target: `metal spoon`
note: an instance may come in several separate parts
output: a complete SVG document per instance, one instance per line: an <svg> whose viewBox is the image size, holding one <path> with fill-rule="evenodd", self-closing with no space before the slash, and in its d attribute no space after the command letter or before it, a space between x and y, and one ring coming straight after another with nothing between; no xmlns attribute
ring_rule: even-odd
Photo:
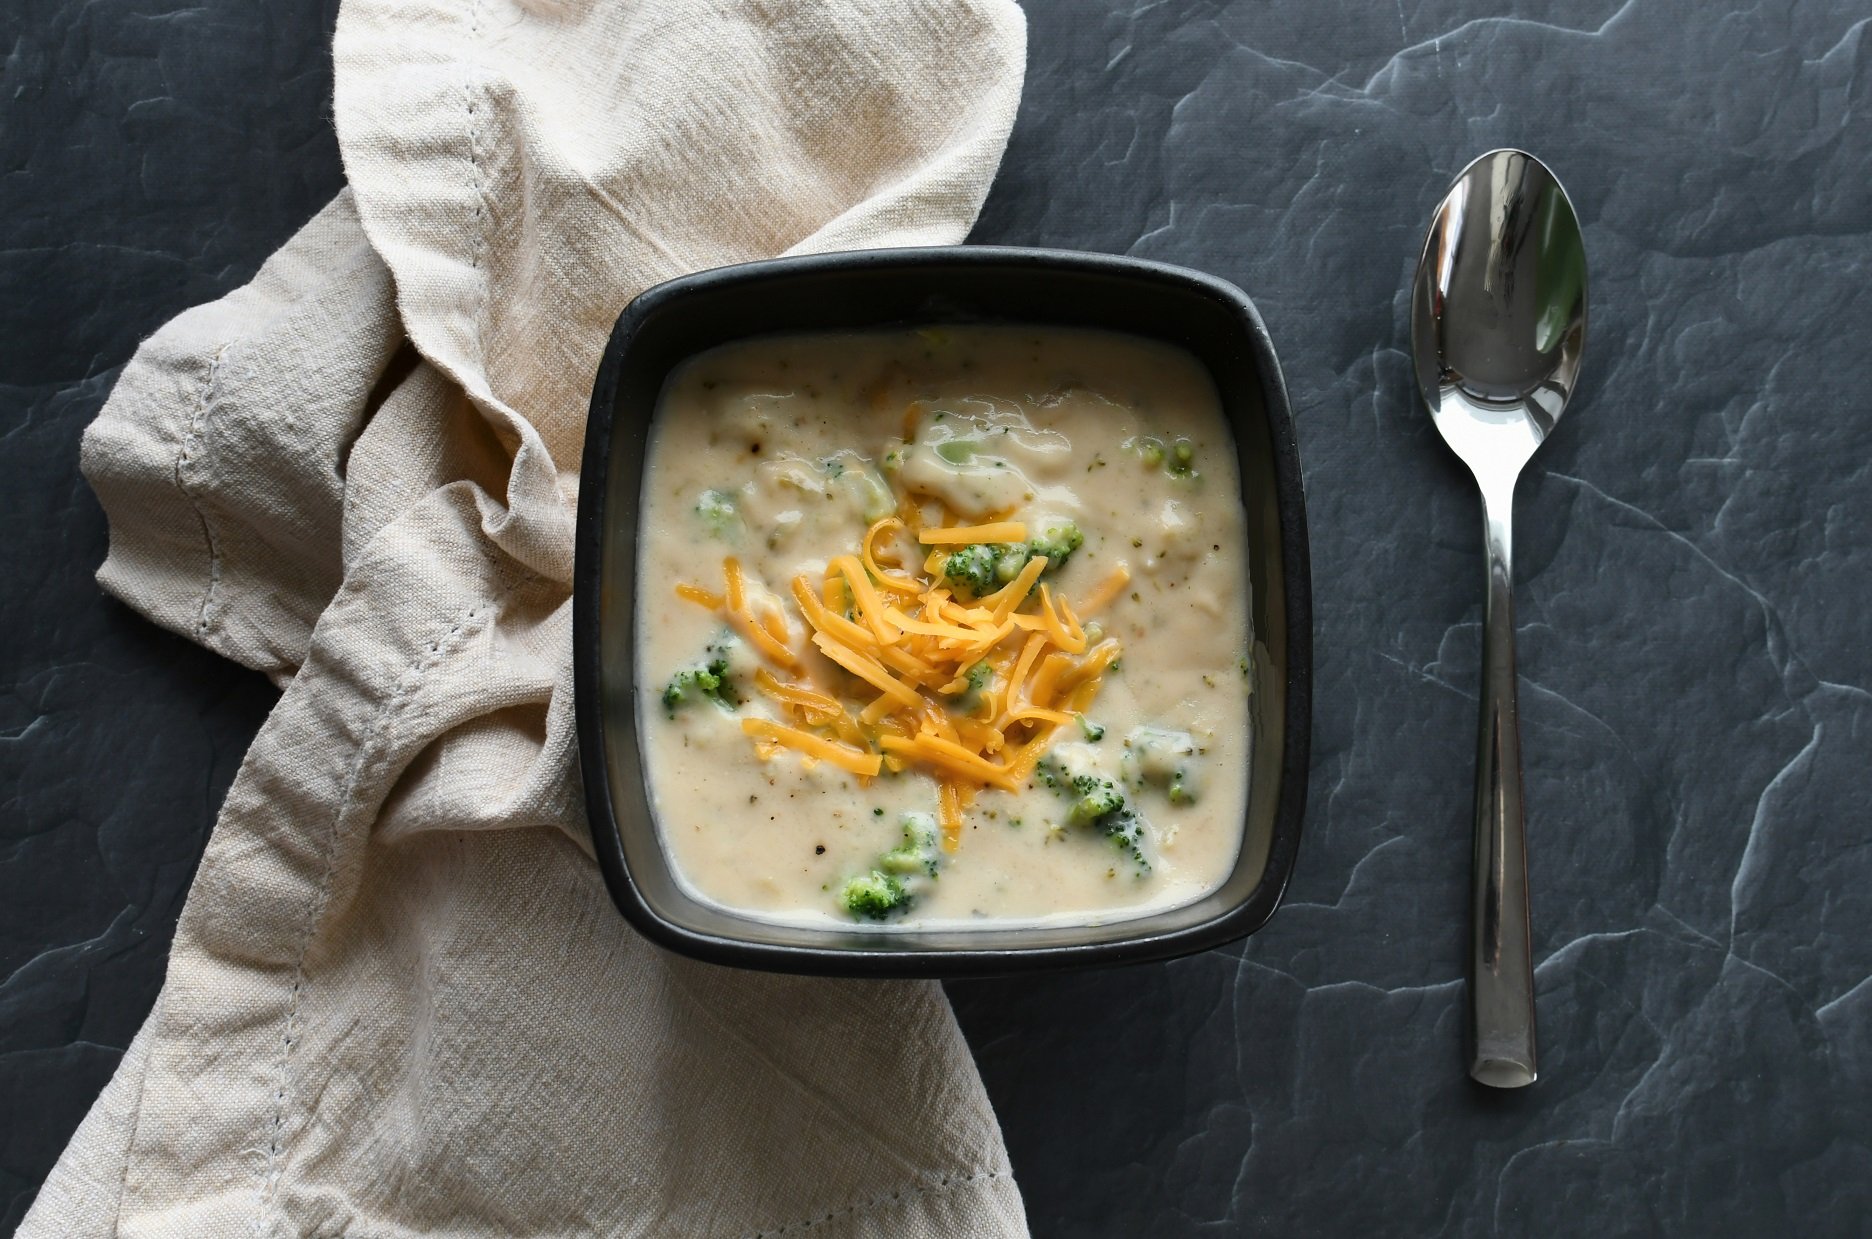
<svg viewBox="0 0 1872 1239"><path fill-rule="evenodd" d="M1476 790L1469 1024L1470 1076L1488 1086L1510 1088L1528 1085L1538 1076L1515 664L1511 555L1512 496L1521 470L1556 424L1577 382L1585 333L1585 257L1577 219L1561 184L1540 161L1523 151L1506 149L1483 154L1461 173L1435 212L1416 273L1412 299L1413 353L1418 384L1442 438L1472 471L1482 496L1488 573Z"/></svg>

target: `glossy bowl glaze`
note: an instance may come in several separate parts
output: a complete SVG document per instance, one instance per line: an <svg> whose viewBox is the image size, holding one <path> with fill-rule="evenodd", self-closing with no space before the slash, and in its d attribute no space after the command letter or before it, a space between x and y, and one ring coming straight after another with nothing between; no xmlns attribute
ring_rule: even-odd
<svg viewBox="0 0 1872 1239"><path fill-rule="evenodd" d="M784 259L705 271L655 286L630 303L616 324L595 382L585 444L577 519L574 645L578 739L592 840L612 898L633 927L666 948L715 963L782 971L861 976L955 976L1142 961L1192 953L1251 934L1271 916L1289 879L1300 836L1308 765L1311 671L1311 617L1305 504L1286 392L1268 333L1248 298L1232 284L1186 269L1113 256L1010 248L958 247L854 252ZM1209 368L1236 441L1248 542L1253 736L1244 842L1232 873L1217 890L1190 905L1099 925L931 930L785 926L734 914L691 897L679 884L661 844L645 784L635 702L636 543L649 429L665 380L683 360L728 341L776 333L849 331L932 324L997 322L1113 330L1181 346Z"/></svg>

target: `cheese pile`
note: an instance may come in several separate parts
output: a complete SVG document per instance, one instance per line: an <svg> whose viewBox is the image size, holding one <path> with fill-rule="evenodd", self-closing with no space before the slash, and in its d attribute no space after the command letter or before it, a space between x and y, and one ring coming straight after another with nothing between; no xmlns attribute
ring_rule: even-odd
<svg viewBox="0 0 1872 1239"><path fill-rule="evenodd" d="M1018 790L1060 727L1082 718L1121 651L1117 640L1089 637L1083 620L1114 599L1130 578L1121 565L1076 608L1039 579L1050 561L1035 554L1006 586L972 601L957 597L941 573L951 547L1026 542L1028 529L1018 520L963 527L924 526L921 508L908 502L867 529L855 553L833 557L819 581L802 574L790 582L803 642L781 603L751 606L749 583L736 557L723 560L724 590L719 594L686 582L677 586L679 596L721 615L764 659L754 681L789 723L746 717L741 724L763 761L791 749L811 764L824 760L866 783L883 772L915 769L937 780L944 847L952 852L959 845L965 811L982 789ZM811 684L804 654L808 645L848 673L855 696ZM907 535L929 550L919 566L887 548Z"/></svg>

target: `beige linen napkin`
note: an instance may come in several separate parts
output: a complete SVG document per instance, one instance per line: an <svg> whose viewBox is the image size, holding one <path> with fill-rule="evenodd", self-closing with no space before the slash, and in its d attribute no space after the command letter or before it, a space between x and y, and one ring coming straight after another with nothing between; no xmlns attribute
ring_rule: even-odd
<svg viewBox="0 0 1872 1239"><path fill-rule="evenodd" d="M336 36L336 121L351 186L235 294L182 315L142 346L86 440L83 464L112 521L104 587L154 620L271 676L286 689L237 776L184 910L159 1004L27 1217L23 1236L1024 1235L1000 1133L951 1014L934 984L839 982L742 974L669 957L634 936L612 909L591 858L576 785L570 702L568 585L584 403L612 319L642 287L690 269L787 252L960 240L999 161L1020 92L1025 25L1008 0L345 0Z"/></svg>

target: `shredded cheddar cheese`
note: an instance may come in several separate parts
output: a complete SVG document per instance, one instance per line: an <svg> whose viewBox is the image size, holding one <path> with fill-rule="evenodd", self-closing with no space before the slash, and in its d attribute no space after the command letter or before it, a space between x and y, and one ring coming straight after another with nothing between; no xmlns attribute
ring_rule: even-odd
<svg viewBox="0 0 1872 1239"><path fill-rule="evenodd" d="M883 761L876 753L862 753L798 729L779 725L762 719L750 718L742 720L742 730L757 739L766 739L839 766L851 773L868 776L877 775Z"/></svg>
<svg viewBox="0 0 1872 1239"><path fill-rule="evenodd" d="M1130 580L1130 574L1127 568L1121 564L1087 596L1084 602L1084 613L1089 616L1095 614L1116 598Z"/></svg>
<svg viewBox="0 0 1872 1239"><path fill-rule="evenodd" d="M783 667L793 669L799 667L799 660L785 641L761 625L750 612L746 598L745 584L739 561L730 555L723 562L726 591L722 609L732 626L769 660Z"/></svg>
<svg viewBox="0 0 1872 1239"><path fill-rule="evenodd" d="M861 544L861 561L863 566L877 581L880 586L893 593L915 597L921 594L921 589L915 581L885 572L878 564L875 557L874 543L880 534L894 527L899 530L905 528L902 520L895 517L888 517L874 523L866 533Z"/></svg>
<svg viewBox="0 0 1872 1239"><path fill-rule="evenodd" d="M755 686L781 719L743 718L741 726L763 762L791 750L806 766L825 763L861 780L912 769L935 779L944 848L959 847L967 812L982 789L1018 791L1061 727L1084 715L1121 648L1114 638L1091 642L1079 614L1092 614L1121 592L1130 575L1120 566L1085 599L1081 611L1040 579L1050 561L1034 555L1005 587L971 603L958 602L942 579L946 546L1026 540L1026 526L1017 520L956 527L945 510L940 525L925 525L923 512L906 497L895 514L871 523L853 553L832 557L819 580L797 575L788 589L811 646L801 658L783 602L750 583L736 557L724 558L722 592L687 582L675 586L678 596L718 615L748 642L766 664L754 673ZM936 548L918 565L885 539L905 536ZM814 651L826 661L808 666Z"/></svg>
<svg viewBox="0 0 1872 1239"><path fill-rule="evenodd" d="M1026 541L1027 529L1024 523L1015 521L1004 521L980 525L925 529L919 535L920 543L927 545L962 545L978 543L1010 543Z"/></svg>

